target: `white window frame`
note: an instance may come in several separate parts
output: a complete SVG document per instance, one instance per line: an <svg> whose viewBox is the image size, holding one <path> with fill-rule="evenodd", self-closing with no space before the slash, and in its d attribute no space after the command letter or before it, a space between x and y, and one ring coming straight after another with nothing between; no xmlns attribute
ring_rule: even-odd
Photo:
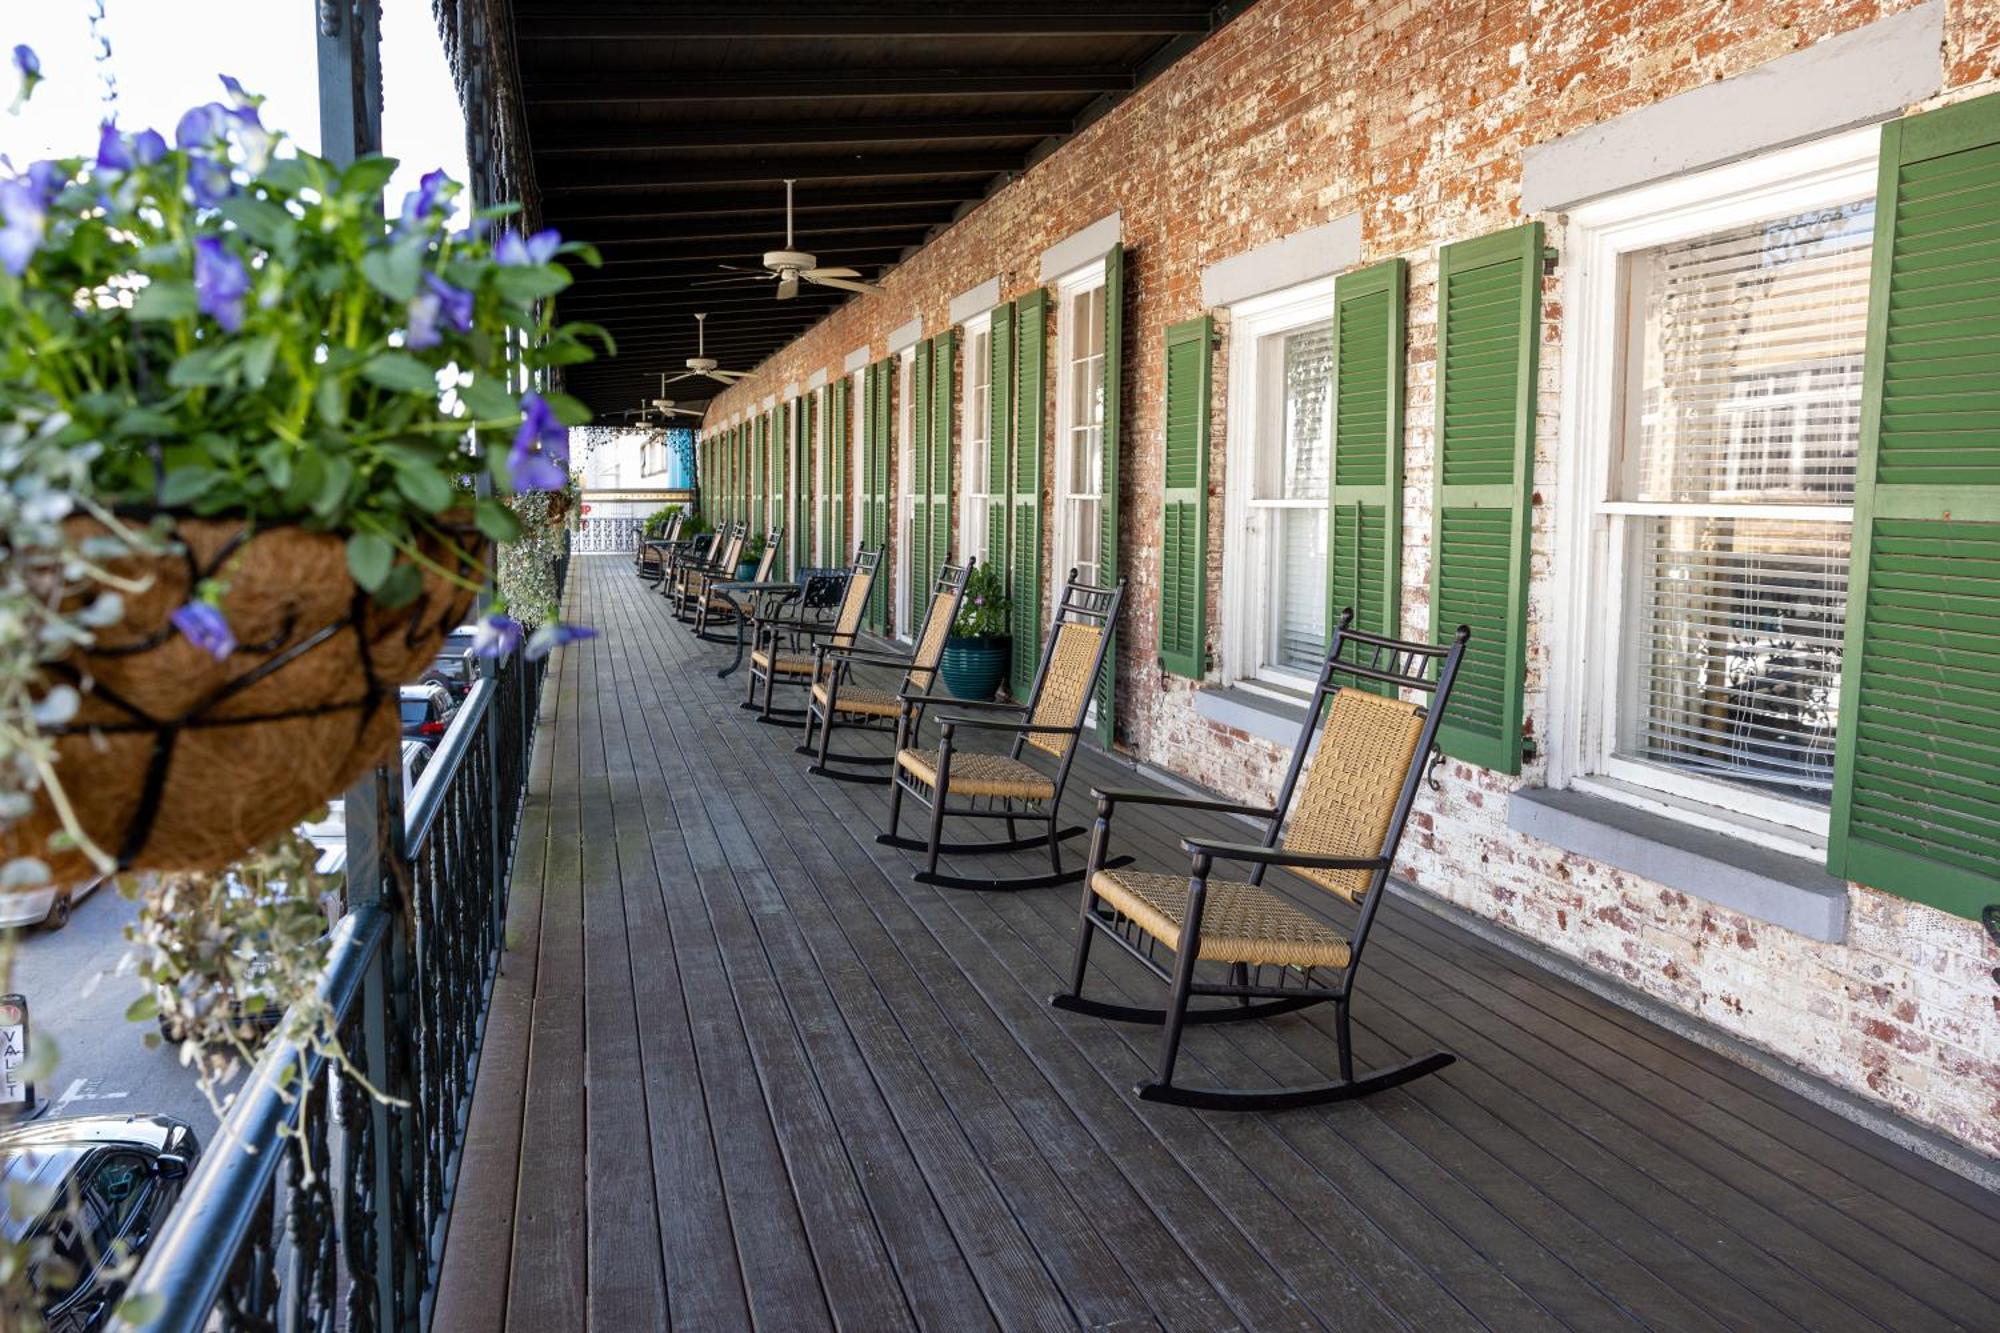
<svg viewBox="0 0 2000 1333"><path fill-rule="evenodd" d="M960 479L959 557L963 560L986 558L991 496L987 491L991 388L991 312L966 320L962 342L965 352L963 374Z"/></svg>
<svg viewBox="0 0 2000 1333"><path fill-rule="evenodd" d="M865 542L865 526L863 522L868 496L866 488L866 444L864 425L868 418L869 408L864 369L852 373L849 400L849 460L847 498L852 502L847 510L851 521L845 524L851 550L858 550ZM838 564L846 565L849 554L842 552Z"/></svg>
<svg viewBox="0 0 2000 1333"><path fill-rule="evenodd" d="M1873 196L1876 188L1879 130L1871 126L1581 205L1570 212L1565 228L1563 298L1566 319L1557 461L1556 543L1550 624L1550 786L1582 789L1800 856L1823 856L1828 822L1827 810L1733 784L1617 756L1618 661L1625 628L1627 562L1624 544L1612 539L1617 517L1661 508L1614 500L1613 442L1621 431L1623 348L1628 320L1623 259L1629 253L1768 218ZM1675 512L1749 519L1851 520L1851 505L1674 505Z"/></svg>
<svg viewBox="0 0 2000 1333"><path fill-rule="evenodd" d="M897 354L894 414L894 453L896 489L893 493L891 540L895 546L892 637L905 642L912 640L912 556L916 539L915 468L916 464L914 403L915 345Z"/></svg>
<svg viewBox="0 0 2000 1333"><path fill-rule="evenodd" d="M1264 662L1264 647L1268 640L1270 601L1265 595L1264 572L1276 533L1260 530L1255 511L1285 507L1316 508L1324 515L1328 501L1253 501L1259 451L1282 444L1284 402L1281 366L1263 355L1264 341L1330 321L1334 315L1334 279L1328 276L1237 303L1230 308L1228 412L1225 469L1222 607L1241 608L1241 614L1224 614L1218 633L1223 679L1291 699L1310 694L1316 676Z"/></svg>
<svg viewBox="0 0 2000 1333"><path fill-rule="evenodd" d="M1102 516L1103 492L1071 492L1068 481L1072 474L1074 421L1073 358L1076 330L1069 313L1074 298L1107 285L1104 260L1100 257L1056 280L1057 366L1054 472L1050 519L1053 569L1047 582L1047 614L1052 616L1060 598L1069 569L1075 564L1076 538L1068 519L1071 500L1087 494L1095 495Z"/></svg>
<svg viewBox="0 0 2000 1333"><path fill-rule="evenodd" d="M813 525L810 560L815 567L826 567L829 563L826 547L833 506L830 483L831 458L827 445L829 434L827 412L831 396L827 385L811 391L811 428L808 446L811 454L814 482L812 503L807 507ZM827 521L821 521L822 507L826 513Z"/></svg>

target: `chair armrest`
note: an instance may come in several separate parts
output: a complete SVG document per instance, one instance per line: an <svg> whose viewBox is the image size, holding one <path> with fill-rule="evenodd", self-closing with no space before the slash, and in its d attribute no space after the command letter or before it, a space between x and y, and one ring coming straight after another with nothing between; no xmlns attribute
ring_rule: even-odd
<svg viewBox="0 0 2000 1333"><path fill-rule="evenodd" d="M947 744L954 729L960 727L1013 734L1077 734L1081 728L1071 725L1036 724L1031 722L1008 722L961 716L946 716L936 720ZM953 701L950 706L956 706L960 701Z"/></svg>
<svg viewBox="0 0 2000 1333"><path fill-rule="evenodd" d="M815 645L815 652L828 659L837 659L844 662L897 667L908 667L912 660L910 655L901 655L829 644Z"/></svg>
<svg viewBox="0 0 2000 1333"><path fill-rule="evenodd" d="M1139 789L1108 788L1104 789L1092 788L1091 793L1102 811L1114 804L1142 804L1183 809L1252 816L1271 817L1275 812L1274 808L1173 793L1156 792Z"/></svg>
<svg viewBox="0 0 2000 1333"><path fill-rule="evenodd" d="M1370 870L1388 867L1388 858L1340 856L1303 852L1258 844L1231 842L1192 837L1182 839L1182 846L1191 856L1206 857L1302 869L1341 870Z"/></svg>
<svg viewBox="0 0 2000 1333"><path fill-rule="evenodd" d="M964 700L955 698L947 700L953 709L1021 713L1027 711L1028 704L990 700ZM935 704L943 701L940 697L921 691L903 691L899 697L907 703ZM1056 730L1070 730L1065 727ZM969 722L973 719L961 719Z"/></svg>

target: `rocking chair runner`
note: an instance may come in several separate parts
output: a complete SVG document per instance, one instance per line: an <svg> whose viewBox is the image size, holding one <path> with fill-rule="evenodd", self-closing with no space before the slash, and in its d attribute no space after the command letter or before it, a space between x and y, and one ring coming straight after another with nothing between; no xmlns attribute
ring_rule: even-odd
<svg viewBox="0 0 2000 1333"><path fill-rule="evenodd" d="M708 632L714 624L733 624L740 613L738 603L716 590L716 585L737 580L733 569L725 573L713 570L701 571L693 576L695 585L692 594L695 605L694 633L700 638L715 641L717 637ZM780 552L784 529L779 526L768 531L752 582L762 584L770 581L771 573Z"/></svg>
<svg viewBox="0 0 2000 1333"><path fill-rule="evenodd" d="M635 571L642 582L658 582L664 574L671 552L680 539L680 533L686 518L684 509L670 516L658 537L648 536L643 527L639 530L634 558Z"/></svg>
<svg viewBox="0 0 2000 1333"><path fill-rule="evenodd" d="M813 675L805 712L804 737L796 752L817 757L809 773L846 781L880 783L880 774L848 771L830 766L832 762L851 765L878 766L893 763L893 756L835 752L830 749L831 733L837 724L860 730L892 730L901 711L904 695L927 695L936 680L947 637L956 618L975 561L969 558L963 567L947 565L938 572L927 616L913 649L909 653L875 652L825 642L814 647L820 662ZM857 665L903 669L904 675L895 691L869 690L851 681L852 668ZM816 746L814 740L815 723L819 731Z"/></svg>
<svg viewBox="0 0 2000 1333"><path fill-rule="evenodd" d="M951 701L952 714L940 717L940 746L935 752L916 747L925 694L903 694L891 786L890 828L877 842L927 853L927 867L914 877L921 883L970 889L1029 889L1078 882L1084 871L1064 871L1060 843L1085 831L1079 826L1060 828L1060 801L1125 593L1123 580L1113 590L1083 584L1071 569L1026 703ZM982 879L941 873L938 867L941 854L985 855L1025 851L1046 844L1052 868L1048 875ZM945 817L1006 821L1007 840L945 843L942 834ZM899 830L900 807L905 794L929 806L932 815L926 841L903 837ZM956 740L961 729L1012 734L1012 746L1004 753L959 751ZM1023 756L1031 748L1056 761L1053 777L1027 762ZM1042 822L1047 831L1031 837L1015 836L1017 821ZM1015 715L1015 720L960 715L959 710Z"/></svg>
<svg viewBox="0 0 2000 1333"><path fill-rule="evenodd" d="M1440 1050L1357 1078L1353 1068L1348 1009L1360 959L1471 631L1462 626L1447 647L1352 631L1350 610L1341 616L1277 801L1272 808L1139 790L1097 790L1098 811L1069 990L1050 1001L1059 1008L1116 1020L1164 1025L1156 1076L1134 1089L1141 1099L1212 1109L1273 1110L1347 1100L1411 1081L1449 1065L1455 1057ZM1172 1080L1184 1024L1261 1018L1323 1002L1334 1004L1339 1079L1307 1087L1244 1090L1183 1087ZM1190 836L1181 841L1191 860L1188 877L1122 870L1106 859L1115 808L1135 804L1246 815L1269 820L1263 839L1253 844ZM1172 988L1165 1010L1154 1010L1085 999L1081 994L1092 940L1102 933ZM1281 866L1357 907L1355 926L1346 934L1261 885L1270 866ZM1428 708L1334 681L1337 674L1431 694ZM1247 882L1210 878L1216 859L1252 865ZM1325 727L1302 791L1299 780L1314 733ZM1226 965L1226 979L1196 980L1200 963ZM1227 997L1227 1005L1190 1010L1197 995ZM1153 958L1158 945L1174 953L1171 971Z"/></svg>
<svg viewBox="0 0 2000 1333"><path fill-rule="evenodd" d="M807 618L802 608L792 616L765 615L752 619L753 647L747 697L741 707L758 709L757 692L760 680L764 686L759 721L793 723L805 715L805 709L775 709L773 705L775 685L806 686L815 678L819 663L808 641L821 640L836 648L855 647L873 581L882 557L881 550L858 549L838 615L831 623Z"/></svg>
<svg viewBox="0 0 2000 1333"><path fill-rule="evenodd" d="M709 558L701 560L684 560L677 565L671 592L674 616L690 623L696 618L697 609L696 594L698 588L705 590L704 576L723 579L732 579L747 538L747 524L738 520L710 548Z"/></svg>

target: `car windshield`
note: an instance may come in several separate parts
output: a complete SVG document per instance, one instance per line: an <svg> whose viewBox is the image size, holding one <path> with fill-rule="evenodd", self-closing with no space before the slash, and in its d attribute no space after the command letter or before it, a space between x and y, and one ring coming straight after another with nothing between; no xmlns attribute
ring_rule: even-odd
<svg viewBox="0 0 2000 1333"><path fill-rule="evenodd" d="M403 723L407 725L419 724L430 719L431 706L429 698L404 698L400 700L400 712Z"/></svg>

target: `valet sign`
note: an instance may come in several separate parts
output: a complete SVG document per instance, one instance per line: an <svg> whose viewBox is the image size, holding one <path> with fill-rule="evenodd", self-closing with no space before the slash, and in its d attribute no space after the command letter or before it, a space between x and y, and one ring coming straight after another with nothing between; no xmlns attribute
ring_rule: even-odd
<svg viewBox="0 0 2000 1333"><path fill-rule="evenodd" d="M25 996L18 994L0 995L0 1107L18 1106L25 1109L33 1100L33 1086L21 1080L20 1073L26 1059L29 1024L29 1012Z"/></svg>

